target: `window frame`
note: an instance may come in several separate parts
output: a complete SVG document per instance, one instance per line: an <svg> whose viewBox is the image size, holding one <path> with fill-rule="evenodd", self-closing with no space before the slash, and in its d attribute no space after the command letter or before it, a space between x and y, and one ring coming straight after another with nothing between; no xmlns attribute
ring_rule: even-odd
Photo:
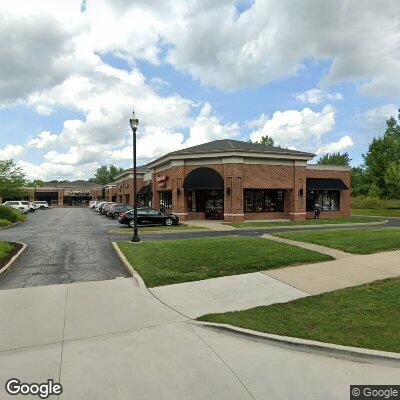
<svg viewBox="0 0 400 400"><path fill-rule="evenodd" d="M340 210L341 190L307 190L306 199L306 212L310 212L314 211L314 204L319 203L321 207L321 211L328 212L339 212ZM333 202L332 200L334 195L337 195L337 208L332 208ZM329 207L324 206L329 203ZM310 195L313 197L310 199ZM312 202L312 204L309 203Z"/></svg>

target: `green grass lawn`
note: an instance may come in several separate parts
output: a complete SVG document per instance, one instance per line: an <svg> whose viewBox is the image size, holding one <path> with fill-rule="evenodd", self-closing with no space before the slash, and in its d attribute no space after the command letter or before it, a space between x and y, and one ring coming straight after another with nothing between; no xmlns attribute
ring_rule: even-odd
<svg viewBox="0 0 400 400"><path fill-rule="evenodd" d="M218 237L216 238L207 238L145 242L138 244L132 244L128 242L118 242L119 246L135 270L140 274L147 286L151 287L199 280L230 275L241 274L277 268L290 265L331 260L332 258L322 254L297 247L271 241L256 237Z"/></svg>
<svg viewBox="0 0 400 400"><path fill-rule="evenodd" d="M12 225L12 222L7 219L4 219L0 218L0 228L4 228L8 227Z"/></svg>
<svg viewBox="0 0 400 400"><path fill-rule="evenodd" d="M254 228L263 227L284 226L307 225L335 224L354 223L361 223L380 222L386 220L383 218L376 218L365 216L367 217L352 217L330 218L322 218L317 220L313 219L308 219L304 221L265 222L260 221L258 222L231 223L226 224L237 228Z"/></svg>
<svg viewBox="0 0 400 400"><path fill-rule="evenodd" d="M274 234L276 236L304 242L308 242L333 248L356 254L369 254L383 251L400 249L400 228L371 228L367 229L342 229L318 231L287 232Z"/></svg>
<svg viewBox="0 0 400 400"><path fill-rule="evenodd" d="M13 248L13 246L7 242L0 241L0 261L6 257L11 251Z"/></svg>
<svg viewBox="0 0 400 400"><path fill-rule="evenodd" d="M395 352L400 352L400 342L399 338L400 326L399 312L400 308L400 278L392 278L355 287L344 289L296 300L290 302L259 307L241 311L206 315L197 319L204 321L228 324L262 332L314 340L350 346Z"/></svg>
<svg viewBox="0 0 400 400"><path fill-rule="evenodd" d="M400 208L395 208L367 209L362 209L352 208L351 210L351 214L356 215L374 216L391 217L399 217L400 219Z"/></svg>
<svg viewBox="0 0 400 400"><path fill-rule="evenodd" d="M183 224L178 224L180 225L170 227L166 226L139 227L139 233L167 233L185 231L195 231L209 229L205 227L194 226ZM126 234L132 235L133 228L129 227L122 228L118 228L110 230L109 233Z"/></svg>

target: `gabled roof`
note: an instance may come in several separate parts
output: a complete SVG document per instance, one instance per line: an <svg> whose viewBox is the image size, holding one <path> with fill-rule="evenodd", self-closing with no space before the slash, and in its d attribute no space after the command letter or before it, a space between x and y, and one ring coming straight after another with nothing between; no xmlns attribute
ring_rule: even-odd
<svg viewBox="0 0 400 400"><path fill-rule="evenodd" d="M171 152L149 163L148 165L155 163L165 158L173 156L190 155L212 153L235 152L271 154L287 156L299 156L309 158L316 156L312 153L288 149L272 146L267 146L262 144L229 139L222 139L220 140L216 140L202 144Z"/></svg>

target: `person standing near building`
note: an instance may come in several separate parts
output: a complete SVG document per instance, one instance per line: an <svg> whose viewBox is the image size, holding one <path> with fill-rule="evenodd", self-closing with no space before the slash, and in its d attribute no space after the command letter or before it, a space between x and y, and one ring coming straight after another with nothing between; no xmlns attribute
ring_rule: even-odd
<svg viewBox="0 0 400 400"><path fill-rule="evenodd" d="M321 207L319 203L317 201L314 206L314 219L319 219L321 210Z"/></svg>

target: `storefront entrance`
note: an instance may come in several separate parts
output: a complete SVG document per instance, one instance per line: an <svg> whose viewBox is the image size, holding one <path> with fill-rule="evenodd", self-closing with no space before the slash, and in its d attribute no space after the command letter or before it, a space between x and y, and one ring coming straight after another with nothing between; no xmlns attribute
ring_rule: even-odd
<svg viewBox="0 0 400 400"><path fill-rule="evenodd" d="M224 217L224 195L223 190L210 190L206 192L205 201L205 219L218 220L222 220Z"/></svg>

